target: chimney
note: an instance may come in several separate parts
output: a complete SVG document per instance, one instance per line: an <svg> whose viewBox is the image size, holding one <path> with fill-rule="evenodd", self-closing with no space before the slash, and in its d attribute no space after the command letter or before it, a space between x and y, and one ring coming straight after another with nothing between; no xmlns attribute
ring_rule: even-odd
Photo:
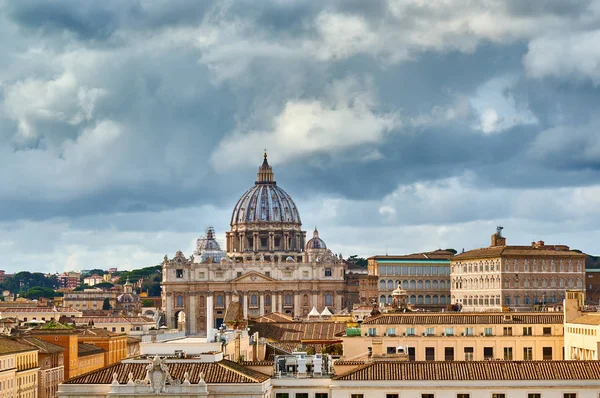
<svg viewBox="0 0 600 398"><path fill-rule="evenodd" d="M502 236L502 231L503 227L501 226L497 226L497 232L491 236L491 247L500 246L505 246L506 244L506 238Z"/></svg>

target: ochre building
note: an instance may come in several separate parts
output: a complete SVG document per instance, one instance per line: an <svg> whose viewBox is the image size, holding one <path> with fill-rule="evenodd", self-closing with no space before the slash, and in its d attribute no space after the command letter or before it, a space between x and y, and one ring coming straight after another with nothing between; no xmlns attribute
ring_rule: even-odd
<svg viewBox="0 0 600 398"><path fill-rule="evenodd" d="M452 303L464 311L495 311L512 309L525 310L543 310L549 307L561 307L566 290L575 290L584 291L585 273L585 255L571 250L566 245L547 245L542 241L532 242L531 246L506 246L506 239L501 234L501 226L497 231L492 237L490 247L472 250L454 256L451 260L451 289Z"/></svg>
<svg viewBox="0 0 600 398"><path fill-rule="evenodd" d="M180 251L171 259L164 256L162 294L167 326L184 330L189 334L204 335L207 329L221 326L230 303L235 302L241 306L243 319L252 319L275 311L295 317L305 317L314 306L320 312L326 307L332 312L340 311L344 306L344 275L346 266L340 255L334 255L327 247L315 227L311 240L306 241L306 233L303 229L299 212L290 195L277 185L272 169L265 154L264 160L258 171L257 181L240 198L233 208L229 231L226 235L226 250L222 251L215 238L213 229L209 228L206 237L198 241L197 250L188 258Z"/></svg>

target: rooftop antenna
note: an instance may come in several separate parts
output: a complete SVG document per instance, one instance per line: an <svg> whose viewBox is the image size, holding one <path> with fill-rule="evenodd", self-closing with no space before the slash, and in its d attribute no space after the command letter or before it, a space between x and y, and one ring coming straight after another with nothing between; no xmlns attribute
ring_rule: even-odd
<svg viewBox="0 0 600 398"><path fill-rule="evenodd" d="M502 237L502 233L503 227L501 226L497 226L496 229L497 232L496 233L498 237Z"/></svg>
<svg viewBox="0 0 600 398"><path fill-rule="evenodd" d="M389 255L388 252L388 246L386 243L385 248L385 255L388 256Z"/></svg>

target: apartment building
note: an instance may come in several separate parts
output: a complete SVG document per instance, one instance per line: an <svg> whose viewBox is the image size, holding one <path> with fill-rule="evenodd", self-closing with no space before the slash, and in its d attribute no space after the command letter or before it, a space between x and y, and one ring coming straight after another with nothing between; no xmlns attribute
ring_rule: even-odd
<svg viewBox="0 0 600 398"><path fill-rule="evenodd" d="M359 328L348 328L343 338L344 358L365 360L370 356L383 356L397 353L399 348L408 355L410 361L419 361L508 360L554 360L563 359L563 314L559 312L531 313L514 313L471 314L459 313L429 313L381 314L363 321Z"/></svg>

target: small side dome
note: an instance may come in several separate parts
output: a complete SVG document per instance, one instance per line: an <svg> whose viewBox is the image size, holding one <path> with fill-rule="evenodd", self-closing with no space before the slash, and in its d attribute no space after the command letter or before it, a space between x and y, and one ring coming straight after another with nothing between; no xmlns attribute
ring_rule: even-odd
<svg viewBox="0 0 600 398"><path fill-rule="evenodd" d="M306 250L317 249L325 249L327 248L325 243L320 237L319 239L319 234L317 229L316 227L313 233L313 238L312 238L308 241L306 246Z"/></svg>

